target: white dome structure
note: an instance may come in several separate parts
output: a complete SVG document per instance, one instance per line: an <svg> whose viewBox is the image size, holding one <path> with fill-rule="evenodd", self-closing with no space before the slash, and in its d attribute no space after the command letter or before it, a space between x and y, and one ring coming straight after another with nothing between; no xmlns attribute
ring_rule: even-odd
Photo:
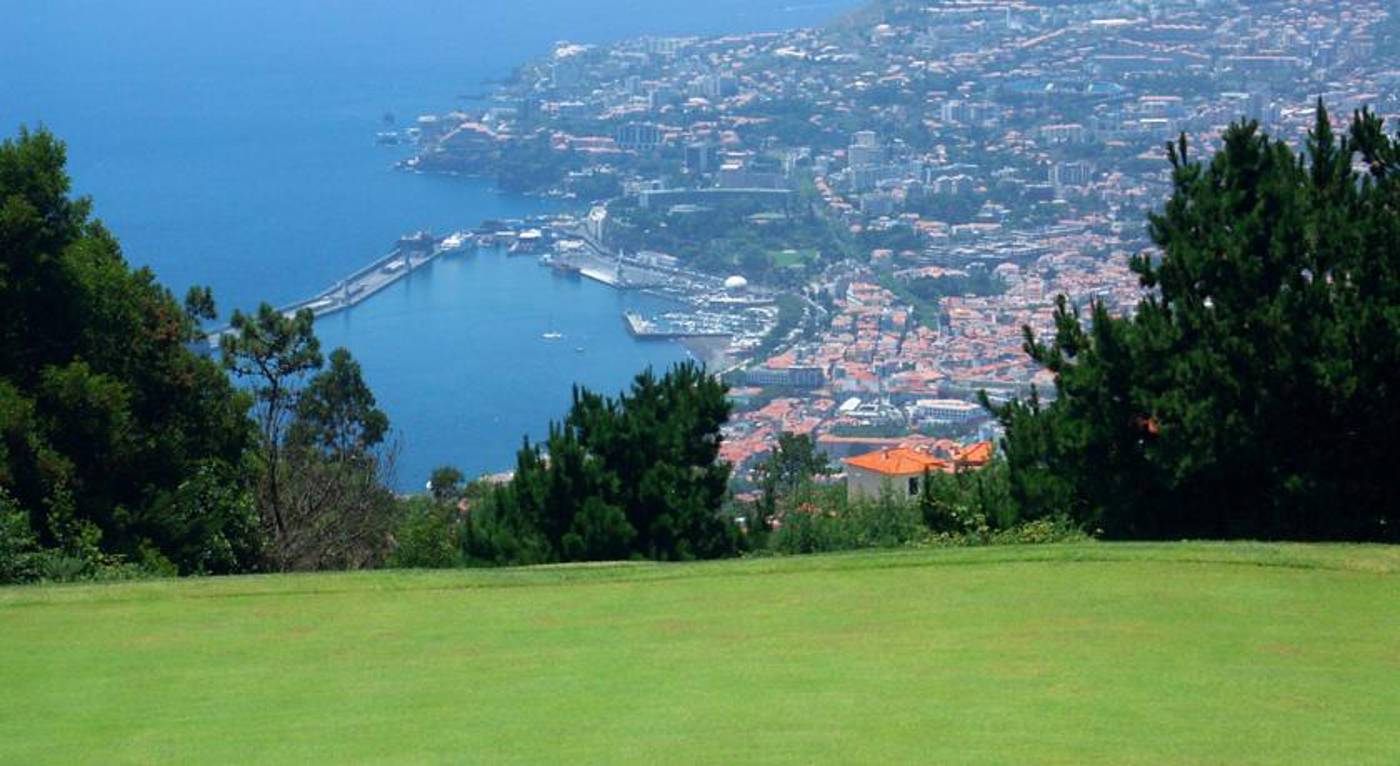
<svg viewBox="0 0 1400 766"><path fill-rule="evenodd" d="M745 277L738 275L734 275L727 278L724 283L724 287L727 291L736 292L745 290L748 286L748 281Z"/></svg>

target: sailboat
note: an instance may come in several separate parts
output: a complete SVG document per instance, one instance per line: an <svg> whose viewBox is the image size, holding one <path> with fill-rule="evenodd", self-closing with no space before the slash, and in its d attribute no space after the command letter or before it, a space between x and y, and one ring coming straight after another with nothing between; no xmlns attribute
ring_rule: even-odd
<svg viewBox="0 0 1400 766"><path fill-rule="evenodd" d="M550 324L550 329L541 335L542 339L550 341L560 340L564 338L564 334L555 329L555 324L554 319L551 315Z"/></svg>

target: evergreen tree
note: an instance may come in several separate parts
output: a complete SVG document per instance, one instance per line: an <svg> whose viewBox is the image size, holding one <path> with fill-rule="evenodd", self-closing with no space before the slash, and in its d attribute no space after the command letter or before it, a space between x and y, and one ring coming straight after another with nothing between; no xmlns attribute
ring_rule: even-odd
<svg viewBox="0 0 1400 766"><path fill-rule="evenodd" d="M272 567L284 570L359 568L378 565L387 558L400 511L390 488L396 451L385 443L390 424L362 376L360 366L344 348L331 352L329 367L325 369L310 310L286 316L264 303L255 316L234 313L234 332L222 338L225 367L250 381L259 403L256 412L261 438L258 507L268 538L267 556Z"/></svg>
<svg viewBox="0 0 1400 766"><path fill-rule="evenodd" d="M614 400L576 387L572 407L563 421L551 427L549 439L542 445L523 443L512 482L497 489L479 509L473 510L467 537L469 557L496 563L623 558L686 559L726 556L738 550L738 530L718 515L727 491L729 466L719 461L720 428L730 412L724 385L695 364L681 364L659 379L649 370L637 376L630 390Z"/></svg>
<svg viewBox="0 0 1400 766"><path fill-rule="evenodd" d="M1055 374L1057 398L1051 405L1012 403L998 413L1008 432L1005 446L1018 502L1041 512L1062 511L1115 537L1256 537L1286 539L1397 540L1397 501L1383 480L1400 448L1400 215L1400 143L1384 134L1380 119L1364 111L1355 115L1348 136L1336 137L1321 103L1303 156L1261 133L1253 122L1229 127L1220 150L1208 163L1189 160L1185 138L1168 147L1174 191L1163 212L1150 216L1150 232L1159 252L1136 257L1131 265L1150 292L1131 317L1113 317L1099 302L1090 306L1087 328L1078 310L1059 299L1054 337L1048 345L1027 333L1028 352Z"/></svg>
<svg viewBox="0 0 1400 766"><path fill-rule="evenodd" d="M459 469L449 465L444 465L436 468L432 471L428 484L428 489L435 503L446 505L454 504L461 498L464 491L463 483L466 478Z"/></svg>
<svg viewBox="0 0 1400 766"><path fill-rule="evenodd" d="M388 417L378 406L373 392L363 379L360 366L345 348L337 348L330 355L328 368L314 375L296 399L295 417L289 429L288 438L292 444L320 450L332 459L341 460L364 455L384 441L389 429Z"/></svg>
<svg viewBox="0 0 1400 766"><path fill-rule="evenodd" d="M736 529L717 515L727 491L730 466L718 460L721 426L727 421L730 409L725 385L695 363L679 364L658 380L650 369L635 377L631 390L612 402L585 391L576 392L575 404L565 422L578 429L579 441L616 475L619 494L616 499L638 536L634 544L640 554L655 559L711 558L731 554L737 546Z"/></svg>
<svg viewBox="0 0 1400 766"><path fill-rule="evenodd" d="M285 316L269 304L263 302L254 316L235 311L232 320L232 331L220 338L224 367L235 376L250 380L258 404L256 416L263 460L260 505L270 520L274 538L280 540L287 537L289 530L282 494L283 456L287 430L291 425L304 377L322 366L323 359L313 327L314 315L305 308L293 316Z"/></svg>
<svg viewBox="0 0 1400 766"><path fill-rule="evenodd" d="M761 525L775 514L780 503L814 478L829 475L832 471L827 455L819 449L810 434L796 434L783 432L767 458L756 469L761 495L759 511L763 518L757 520Z"/></svg>

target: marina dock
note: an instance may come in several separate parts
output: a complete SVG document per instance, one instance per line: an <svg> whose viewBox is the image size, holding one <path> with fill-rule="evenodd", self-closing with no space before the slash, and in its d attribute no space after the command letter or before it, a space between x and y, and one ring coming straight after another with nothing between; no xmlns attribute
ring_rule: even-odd
<svg viewBox="0 0 1400 766"><path fill-rule="evenodd" d="M687 326L648 319L635 312L624 312L623 319L630 333L635 337L643 339L673 339L707 337L728 337L733 333L723 330L692 326Z"/></svg>
<svg viewBox="0 0 1400 766"><path fill-rule="evenodd" d="M429 232L420 232L402 238L391 252L354 272L327 289L310 298L280 307L279 312L290 316L304 309L309 310L318 318L351 308L399 281L443 254L461 249L471 240L471 235L460 232L441 239L434 238ZM217 344L218 338L231 329L225 325L207 336L212 346Z"/></svg>
<svg viewBox="0 0 1400 766"><path fill-rule="evenodd" d="M283 313L292 314L304 309L310 309L317 318L351 308L400 280L444 253L459 249L466 243L467 235L458 233L438 241L426 232L419 232L401 239L395 249L385 256L354 272L330 288L311 298L280 308Z"/></svg>
<svg viewBox="0 0 1400 766"><path fill-rule="evenodd" d="M592 279L610 287L616 288L620 286L616 276L616 271L592 266L581 266L577 268L577 272L583 276Z"/></svg>

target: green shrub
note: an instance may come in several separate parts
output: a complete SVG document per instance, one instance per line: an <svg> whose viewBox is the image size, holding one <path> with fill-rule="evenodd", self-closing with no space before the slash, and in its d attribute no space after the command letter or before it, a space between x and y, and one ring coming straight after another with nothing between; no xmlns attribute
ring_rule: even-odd
<svg viewBox="0 0 1400 766"><path fill-rule="evenodd" d="M548 543L534 526L517 514L503 508L511 509L518 506L518 501L512 496L518 491L512 484L494 487L468 514L462 536L462 549L467 566L533 565L551 561Z"/></svg>
<svg viewBox="0 0 1400 766"><path fill-rule="evenodd" d="M840 543L835 520L819 513L800 513L782 519L781 526L770 536L770 544L775 551L786 555L826 552L846 549Z"/></svg>
<svg viewBox="0 0 1400 766"><path fill-rule="evenodd" d="M980 473L926 475L920 497L909 501L888 491L873 499L848 500L843 486L824 487L807 482L780 505L777 528L766 536L768 551L785 555L910 546L962 546L1032 544L1081 541L1093 539L1067 518L1058 516L1014 524L1014 514L1003 515L1006 481L1005 466L994 464ZM1013 519L1013 523L1003 524L1000 519Z"/></svg>
<svg viewBox="0 0 1400 766"><path fill-rule="evenodd" d="M0 488L0 583L100 581L134 579L175 573L173 566L153 545L142 546L141 564L130 563L122 556L104 552L101 547L102 531L91 521L75 518L70 495L60 487L51 500L47 521L51 538L57 543L54 547L43 547L31 523L30 515L20 508L4 490Z"/></svg>
<svg viewBox="0 0 1400 766"><path fill-rule="evenodd" d="M402 502L403 516L394 535L396 546L389 558L388 566L396 568L451 568L465 564L462 550L464 525L455 503L436 502L430 497L414 497Z"/></svg>
<svg viewBox="0 0 1400 766"><path fill-rule="evenodd" d="M776 552L788 554L811 553L901 546L917 542L927 537L928 533L922 522L918 506L886 493L873 500L846 501L844 487L821 488L809 486L797 492L783 510L780 527L771 535L770 544Z"/></svg>
<svg viewBox="0 0 1400 766"><path fill-rule="evenodd" d="M1042 518L992 533L987 542L993 545L1040 544L1067 542L1082 542L1092 540L1092 536L1088 534L1067 517L1059 516L1051 518Z"/></svg>
<svg viewBox="0 0 1400 766"><path fill-rule="evenodd" d="M31 582L40 579L42 572L41 553L37 539L30 526L28 514L19 508L4 490L0 487L0 584Z"/></svg>
<svg viewBox="0 0 1400 766"><path fill-rule="evenodd" d="M855 542L855 548L894 547L919 541L927 536L927 530L923 524L919 509L913 504L897 498L889 493L883 493L876 500L862 500L849 504L845 514L840 517L845 531L844 537Z"/></svg>
<svg viewBox="0 0 1400 766"><path fill-rule="evenodd" d="M957 534L982 533L1014 527L1019 522L1019 513L1011 495L1007 467L1004 460L997 459L982 469L952 473L927 473L922 481L919 502L925 524L936 533L953 533Z"/></svg>

